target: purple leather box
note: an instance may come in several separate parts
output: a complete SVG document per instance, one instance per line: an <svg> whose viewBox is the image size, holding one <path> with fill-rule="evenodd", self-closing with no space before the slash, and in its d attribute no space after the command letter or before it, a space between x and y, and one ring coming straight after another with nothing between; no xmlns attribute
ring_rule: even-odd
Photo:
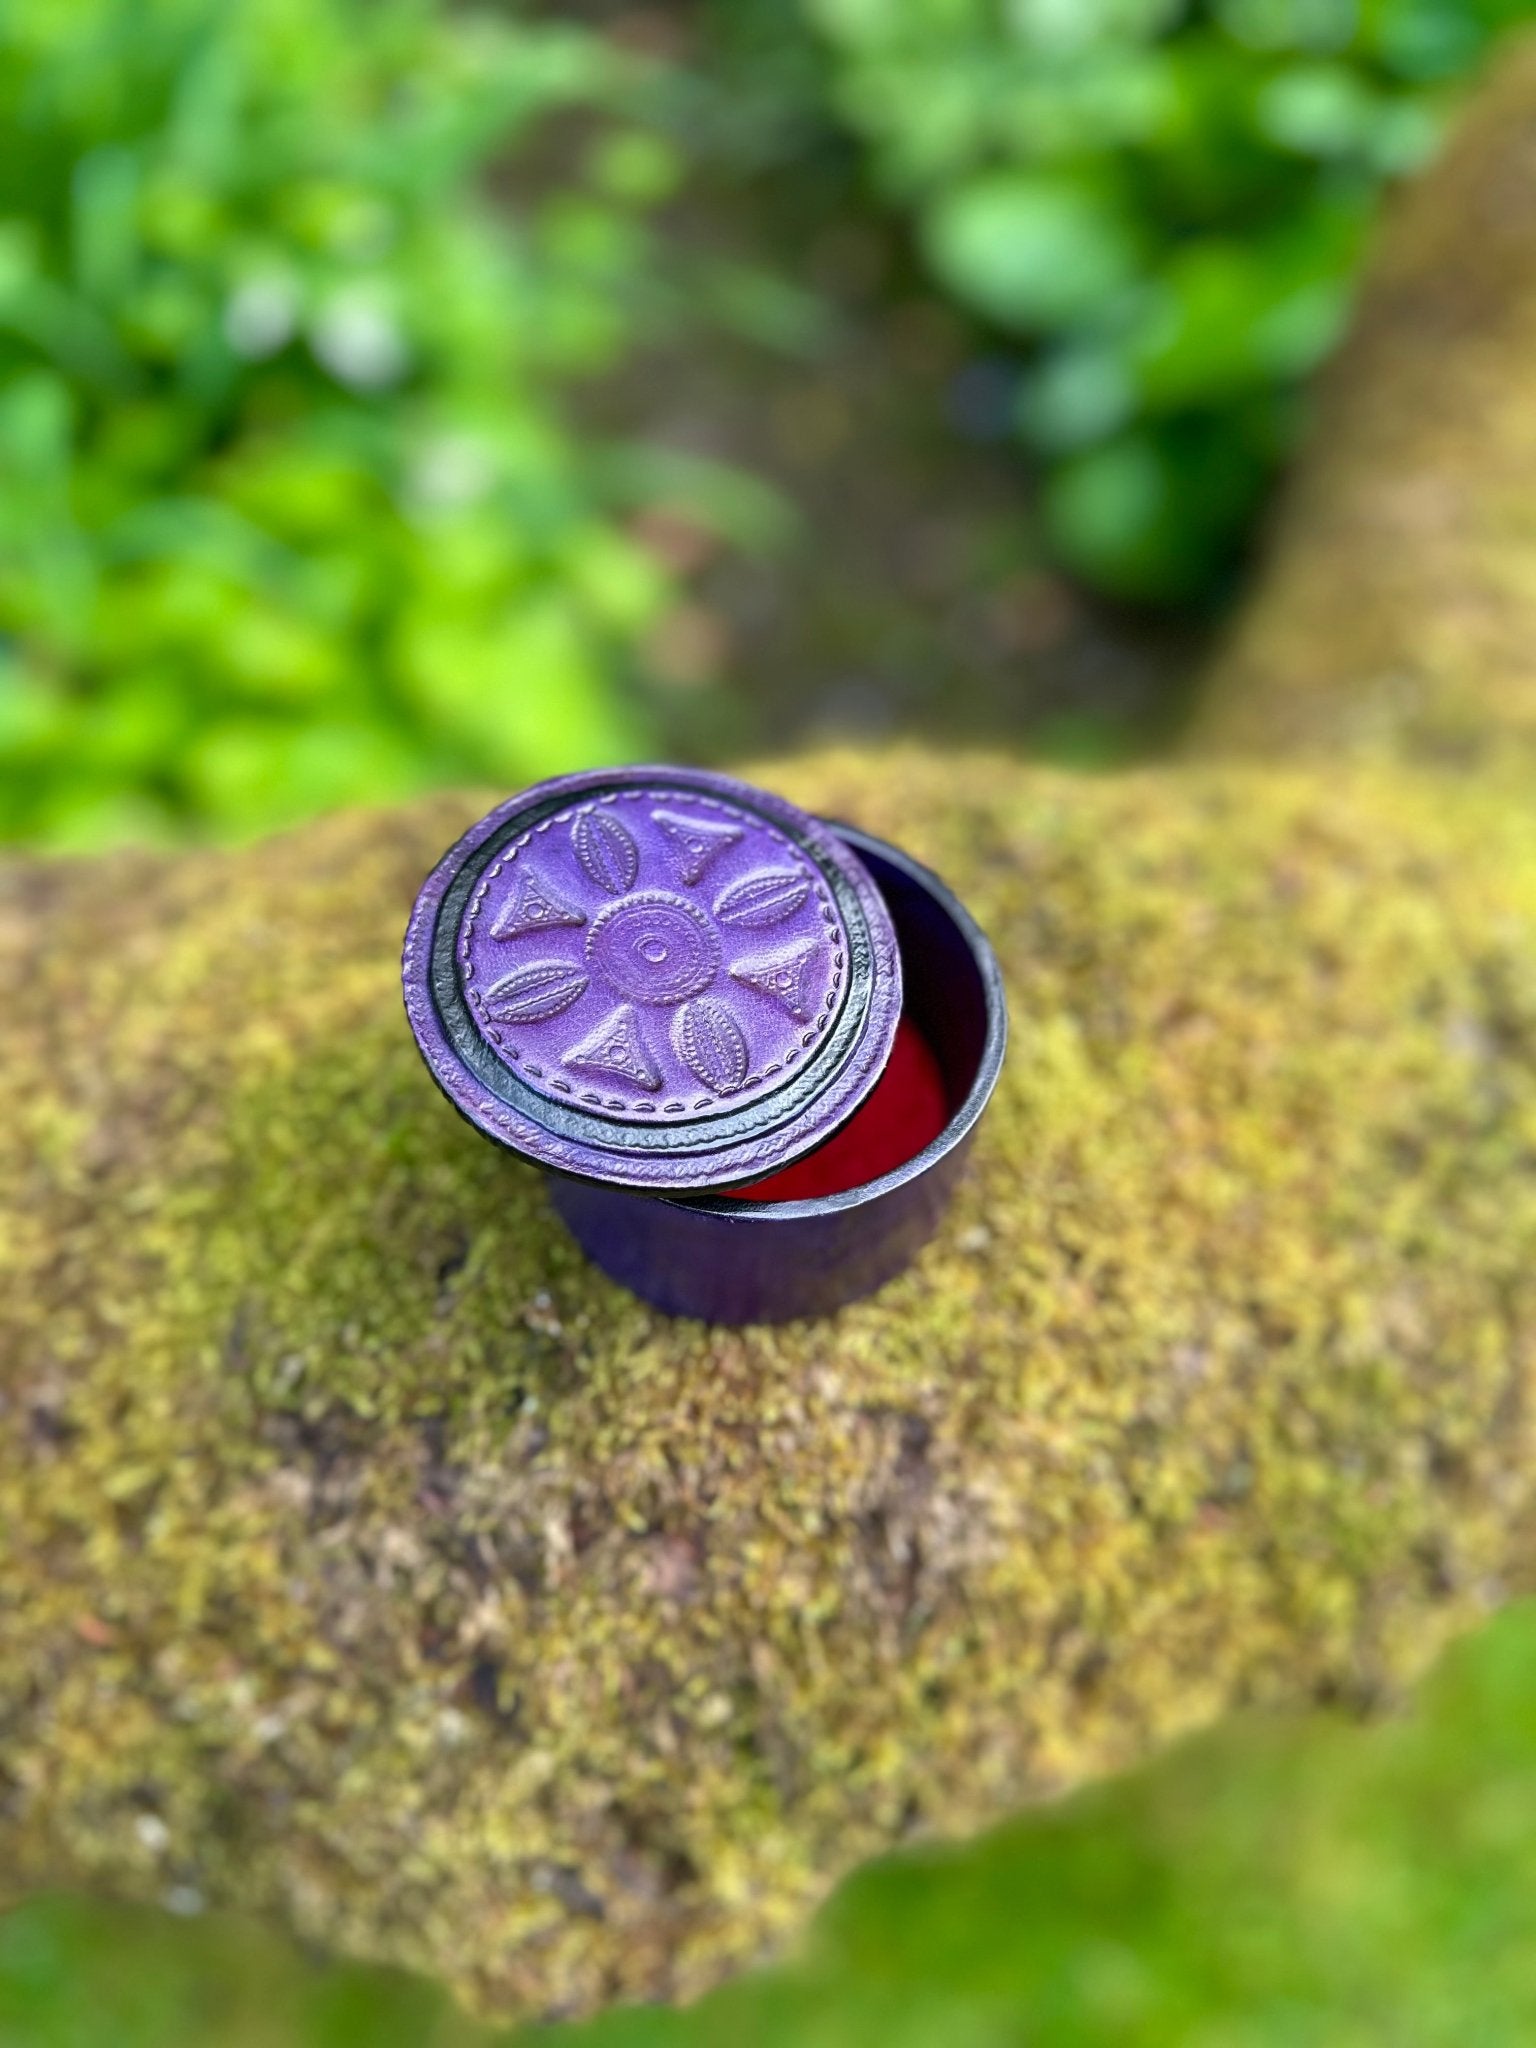
<svg viewBox="0 0 1536 2048"><path fill-rule="evenodd" d="M546 1169L554 1205L593 1262L663 1310L735 1324L822 1314L879 1286L906 1264L936 1226L1000 1068L1007 1025L1000 975L987 940L938 879L895 848L717 773L654 766L600 771L541 783L495 808L447 852L422 887L407 928L402 967L407 1014L424 1059L451 1103L486 1135ZM883 1072L904 1013L936 1058L948 1119L933 1140L894 1170L843 1192L794 1201L730 1196L813 1154L860 1109Z"/></svg>

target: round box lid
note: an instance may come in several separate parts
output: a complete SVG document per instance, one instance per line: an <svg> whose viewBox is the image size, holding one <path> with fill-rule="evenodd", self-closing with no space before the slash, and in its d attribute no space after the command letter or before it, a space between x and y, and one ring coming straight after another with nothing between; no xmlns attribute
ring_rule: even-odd
<svg viewBox="0 0 1536 2048"><path fill-rule="evenodd" d="M454 1105L488 1136L548 1168L661 1193L717 1189L758 1178L816 1148L858 1107L884 1068L901 1010L901 966L889 912L864 866L831 829L779 798L718 774L665 766L601 771L546 781L496 807L446 853L421 889L406 933L402 972L408 1019L429 1069Z"/></svg>

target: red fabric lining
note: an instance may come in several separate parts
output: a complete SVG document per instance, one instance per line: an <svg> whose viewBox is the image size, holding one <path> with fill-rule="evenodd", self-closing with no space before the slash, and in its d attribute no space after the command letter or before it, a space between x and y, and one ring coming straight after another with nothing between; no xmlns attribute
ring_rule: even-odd
<svg viewBox="0 0 1536 2048"><path fill-rule="evenodd" d="M900 1020L887 1065L867 1099L837 1134L812 1154L753 1184L728 1191L733 1198L766 1201L794 1201L846 1191L883 1175L921 1151L943 1129L950 1111L941 1071L923 1034L904 1016Z"/></svg>

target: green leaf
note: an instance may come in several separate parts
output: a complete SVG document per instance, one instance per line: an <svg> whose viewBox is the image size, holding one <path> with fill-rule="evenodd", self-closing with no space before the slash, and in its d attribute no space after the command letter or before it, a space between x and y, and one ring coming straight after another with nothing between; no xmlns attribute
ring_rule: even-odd
<svg viewBox="0 0 1536 2048"><path fill-rule="evenodd" d="M1378 115L1379 102L1362 77L1342 63L1291 66L1279 72L1262 87L1255 102L1259 130L1280 148L1325 160L1359 152L1368 147Z"/></svg>
<svg viewBox="0 0 1536 2048"><path fill-rule="evenodd" d="M1008 172L977 177L944 196L929 209L923 220L924 248L942 280L977 311L1002 324L1028 331L1054 331L1100 310L1137 277L1139 257L1136 239L1121 209L1086 182L1055 176Z"/></svg>
<svg viewBox="0 0 1536 2048"><path fill-rule="evenodd" d="M1353 246L1353 223L1343 216L1333 222L1319 217L1304 223L1305 232L1276 239L1207 238L1189 244L1166 264L1159 289L1127 345L1143 402L1149 411L1160 412L1242 398L1310 368L1331 348L1342 326L1347 269L1340 252Z"/></svg>
<svg viewBox="0 0 1536 2048"><path fill-rule="evenodd" d="M1120 353L1105 347L1087 343L1051 354L1027 377L1020 399L1019 418L1022 431L1032 444L1047 451L1067 451L1101 440L1123 428L1135 411L1137 399L1136 383Z"/></svg>
<svg viewBox="0 0 1536 2048"><path fill-rule="evenodd" d="M471 614L450 618L424 608L405 626L396 649L404 695L426 726L473 774L497 776L511 784L570 769L632 757L639 735L615 705L596 642L570 604L554 591L536 592L497 618Z"/></svg>
<svg viewBox="0 0 1536 2048"><path fill-rule="evenodd" d="M134 277L138 258L137 207L141 169L133 150L109 145L90 151L77 162L72 179L72 225L75 279L81 291L100 305L112 306L125 295Z"/></svg>
<svg viewBox="0 0 1536 2048"><path fill-rule="evenodd" d="M1184 602L1211 588L1232 564L1237 508L1254 501L1272 468L1260 419L1230 424L1217 415L1172 422L1158 430L1142 426L1060 464L1048 477L1043 502L1049 536L1065 562L1080 576L1119 597L1162 604Z"/></svg>

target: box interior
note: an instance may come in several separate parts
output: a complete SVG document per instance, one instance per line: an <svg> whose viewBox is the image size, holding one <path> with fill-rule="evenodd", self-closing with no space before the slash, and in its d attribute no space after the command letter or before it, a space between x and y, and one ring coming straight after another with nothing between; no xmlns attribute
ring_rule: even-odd
<svg viewBox="0 0 1536 2048"><path fill-rule="evenodd" d="M865 846L856 848L890 909L903 964L903 1013L887 1068L864 1103L824 1145L771 1176L730 1192L734 1198L765 1202L801 1200L848 1191L896 1169L930 1144L964 1103L976 1079L987 1033L986 992L972 950L945 906L914 877Z"/></svg>

